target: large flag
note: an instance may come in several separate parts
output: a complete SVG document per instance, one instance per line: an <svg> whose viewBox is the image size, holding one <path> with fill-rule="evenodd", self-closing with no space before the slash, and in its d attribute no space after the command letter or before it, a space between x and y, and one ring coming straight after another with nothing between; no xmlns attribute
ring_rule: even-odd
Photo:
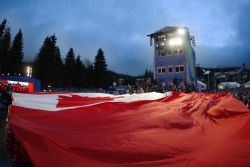
<svg viewBox="0 0 250 167"><path fill-rule="evenodd" d="M217 94L195 93L186 94L180 93L174 93L168 96L158 93L151 93L115 96L104 94L79 94L73 93L65 94L13 94L14 101L10 109L9 118L9 124L10 128L27 153L32 163L36 167L111 167L115 166L152 167L156 166L179 167L189 166L196 167L234 167L238 166L245 167L250 166L250 116L249 111L242 102L236 99L230 94Z"/></svg>

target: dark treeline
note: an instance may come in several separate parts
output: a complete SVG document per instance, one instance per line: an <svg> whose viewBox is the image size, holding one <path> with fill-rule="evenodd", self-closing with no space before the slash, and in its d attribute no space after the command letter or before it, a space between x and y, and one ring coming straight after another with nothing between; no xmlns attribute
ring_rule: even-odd
<svg viewBox="0 0 250 167"><path fill-rule="evenodd" d="M63 88L69 87L84 88L106 88L114 82L121 78L124 79L124 84L129 84L134 85L137 77L132 77L128 75L117 74L117 73L108 70L108 67L105 59L105 55L102 49L98 49L97 53L93 62L87 59L82 60L80 55L75 53L74 49L70 47L63 60L61 54L60 49L57 45L57 39L55 33L54 35L46 37L43 43L35 57L33 61L28 64L32 66L32 77L34 77L41 80L42 88L52 87ZM22 32L21 29L19 30L11 42L10 26L9 28L6 18L0 24L0 74L18 75L20 74L25 75L24 64L27 64L23 62L23 45L24 45ZM139 78L152 78L154 74L150 71L146 70L144 76L139 76Z"/></svg>
<svg viewBox="0 0 250 167"><path fill-rule="evenodd" d="M5 19L1 22L0 27L0 71L1 75L3 73L7 74L8 73L13 75L21 73L22 69L23 51L23 37L21 29L18 32L15 36L13 40L14 41L11 41L11 37L10 28L7 23L7 20Z"/></svg>
<svg viewBox="0 0 250 167"><path fill-rule="evenodd" d="M107 71L107 65L105 59L104 52L100 49L99 49L95 58L95 62L91 63L88 59L84 64L80 55L76 56L73 48L70 48L66 55L65 60L62 60L61 56L60 49L56 44L57 40L55 35L51 35L53 36L46 37L33 63L33 75L37 78L42 79L42 87L44 88L49 85L52 87L99 87L104 88L112 83L112 79Z"/></svg>

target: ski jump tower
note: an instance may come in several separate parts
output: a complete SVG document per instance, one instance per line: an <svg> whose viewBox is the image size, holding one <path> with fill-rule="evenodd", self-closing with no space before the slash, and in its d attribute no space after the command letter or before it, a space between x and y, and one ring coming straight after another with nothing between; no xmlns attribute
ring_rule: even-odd
<svg viewBox="0 0 250 167"><path fill-rule="evenodd" d="M189 84L197 85L196 84L195 60L196 59L195 54L195 50L194 52L193 46L195 46L195 41L194 36L191 36L187 27L169 27L167 26L153 33L148 35L150 38L150 43L151 47L154 43L154 79L159 80L160 82L168 84L174 80L178 80L185 81Z"/></svg>

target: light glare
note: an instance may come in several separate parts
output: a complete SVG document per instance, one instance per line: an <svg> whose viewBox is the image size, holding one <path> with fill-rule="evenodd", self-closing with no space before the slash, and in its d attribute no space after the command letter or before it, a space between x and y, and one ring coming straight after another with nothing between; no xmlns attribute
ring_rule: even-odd
<svg viewBox="0 0 250 167"><path fill-rule="evenodd" d="M181 38L171 38L173 39L169 39L168 44L171 46L179 46L183 44L183 39Z"/></svg>
<svg viewBox="0 0 250 167"><path fill-rule="evenodd" d="M176 45L178 45L178 46L183 44L183 40L180 38L176 38L175 41Z"/></svg>
<svg viewBox="0 0 250 167"><path fill-rule="evenodd" d="M178 34L180 35L184 35L185 33L185 29L183 28L179 28L177 31Z"/></svg>

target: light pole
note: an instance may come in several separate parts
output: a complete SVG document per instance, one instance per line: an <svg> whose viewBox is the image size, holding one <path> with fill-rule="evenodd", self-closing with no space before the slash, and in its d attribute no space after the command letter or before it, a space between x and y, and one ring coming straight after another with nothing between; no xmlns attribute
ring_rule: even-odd
<svg viewBox="0 0 250 167"><path fill-rule="evenodd" d="M26 71L28 77L31 77L32 73L32 68L29 66L27 66Z"/></svg>

